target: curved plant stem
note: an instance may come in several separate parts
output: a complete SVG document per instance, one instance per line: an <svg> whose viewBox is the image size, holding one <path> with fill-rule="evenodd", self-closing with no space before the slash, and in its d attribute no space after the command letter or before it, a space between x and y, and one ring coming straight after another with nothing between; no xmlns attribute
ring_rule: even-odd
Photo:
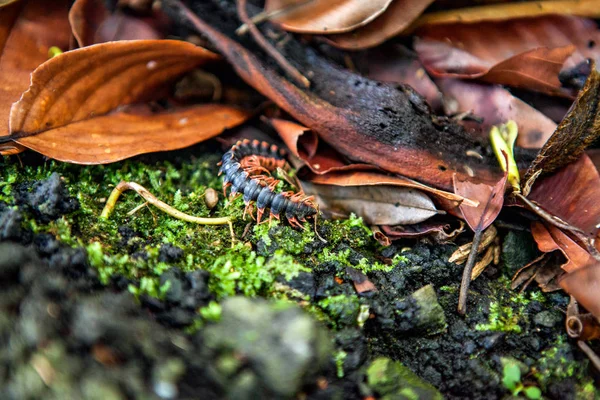
<svg viewBox="0 0 600 400"><path fill-rule="evenodd" d="M212 218L191 216L176 209L158 199L144 187L134 182L129 182L121 181L111 193L99 218L108 219L114 208L118 199L123 192L127 190L133 190L145 199L148 203L153 205L162 211L178 219L188 222L204 225L229 225L230 232L232 240L232 248L235 241L235 237L232 224L233 218L227 217Z"/></svg>

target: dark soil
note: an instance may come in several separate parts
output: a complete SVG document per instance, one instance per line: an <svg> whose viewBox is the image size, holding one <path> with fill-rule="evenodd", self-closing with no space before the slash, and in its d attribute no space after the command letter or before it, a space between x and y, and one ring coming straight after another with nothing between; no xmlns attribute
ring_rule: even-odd
<svg viewBox="0 0 600 400"><path fill-rule="evenodd" d="M290 245L302 242L306 235L281 225L251 236L247 244L268 260L277 250L293 254L307 269L288 280L282 275L250 297L224 295L216 284L224 279L209 263L188 269L183 266L193 247L180 247L146 231L136 220L153 219L149 212L122 225L125 213L115 215L114 253L131 255L125 266L150 264L155 257L161 265L172 265L157 274L158 283L167 288L161 295L133 290L141 278L116 270L105 280L106 269L95 261L89 242L110 240L100 236L110 225L95 225L102 203L89 210L87 197L72 190L87 179L102 179L93 167L43 165L37 157L25 157L25 162L38 167L20 169L14 161L2 161L3 182L13 181L0 204L0 336L4 345L0 350L0 399L76 398L286 398L301 397L313 399L382 397L389 398L435 398L435 387L447 398L499 399L511 394L502 384L503 363L512 360L522 366L522 384L539 386L547 399L595 398L594 373L575 344L564 335L563 315L568 299L563 293L545 294L531 288L521 295L506 288L513 271L533 256L528 233L502 232L505 242L504 263L473 282L466 319L455 314L462 267L446 261L455 245L437 245L424 241L403 241L381 249L359 222L320 223L319 231L330 243L311 240L295 251ZM189 150L135 160L140 169L153 169L170 159L177 165L199 163ZM370 260L364 272L379 291L358 295L352 283L365 259ZM442 308L430 310L414 292L428 285L433 285L431 305ZM209 257L233 257L225 245L214 247ZM58 228L63 220L71 224L71 237ZM123 169L103 169L105 179ZM246 224L235 224L239 238ZM209 229L189 225L189 231ZM422 380L403 370L405 365ZM170 183L184 189L186 182ZM344 228L348 234L335 239ZM237 285L237 294L246 292Z"/></svg>

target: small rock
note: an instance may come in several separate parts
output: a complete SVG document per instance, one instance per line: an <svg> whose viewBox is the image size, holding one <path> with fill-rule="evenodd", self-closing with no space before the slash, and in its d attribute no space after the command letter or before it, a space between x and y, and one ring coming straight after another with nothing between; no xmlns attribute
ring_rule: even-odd
<svg viewBox="0 0 600 400"><path fill-rule="evenodd" d="M54 173L47 179L36 183L33 187L33 191L29 193L26 200L40 220L44 222L48 222L68 213L76 210L79 206L78 200L70 196L62 180L58 173Z"/></svg>
<svg viewBox="0 0 600 400"><path fill-rule="evenodd" d="M159 250L158 261L165 262L169 263L174 262L180 259L184 255L184 251L180 248L169 243L165 244L162 244Z"/></svg>
<svg viewBox="0 0 600 400"><path fill-rule="evenodd" d="M535 324L549 328L551 328L557 324L561 322L563 317L559 314L548 311L542 311L534 316L534 320Z"/></svg>
<svg viewBox="0 0 600 400"><path fill-rule="evenodd" d="M0 215L0 240L20 239L22 231L21 224L23 219L21 214L18 210L12 209L8 209Z"/></svg>
<svg viewBox="0 0 600 400"><path fill-rule="evenodd" d="M207 188L205 192L205 198L204 196L206 206L210 209L213 209L217 204L219 200L219 196L217 191L211 188Z"/></svg>

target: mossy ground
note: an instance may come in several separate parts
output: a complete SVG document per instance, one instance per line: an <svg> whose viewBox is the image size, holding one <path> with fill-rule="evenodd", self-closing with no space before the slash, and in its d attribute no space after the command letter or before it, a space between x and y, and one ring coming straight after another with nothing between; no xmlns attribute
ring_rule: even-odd
<svg viewBox="0 0 600 400"><path fill-rule="evenodd" d="M356 217L341 221L319 221L317 231L327 242L320 241L310 224L305 231L294 230L284 223L255 225L250 219L242 220L243 200L228 201L222 197L212 210L207 207L203 195L209 187L221 192L221 181L217 174L221 151L214 147L199 146L184 151L140 157L105 166L81 166L44 160L34 155L26 155L22 164L15 158L0 160L0 200L6 208L16 207L36 183L58 172L69 192L80 203L77 210L49 221L41 221L26 207L18 208L23 215L22 228L34 234L48 233L69 246L86 249L88 263L97 270L101 283L108 284L117 279L124 280L130 292L147 302L154 298L161 302L174 294L173 271L191 272L199 270L209 271L210 300L196 311L194 322L183 327L188 333L220 319L220 301L235 294L264 297L299 304L329 328L336 348L331 360L335 374L340 379L365 380L365 365L377 356L385 356L401 362L450 397L460 397L464 390L470 390L474 397L497 398L509 393L502 385L501 357L512 357L524 363L529 371L523 376L529 384L540 386L545 396L559 398L566 393L592 399L596 395L587 363L563 332L560 308L564 309L566 298L560 294L542 294L536 288L520 295L507 289L510 272L508 267L474 282L467 319L459 318L454 311L462 267L446 262L454 247L409 241L383 249L371 236L371 231ZM111 190L122 180L136 182L144 186L160 199L180 210L196 216L233 216L236 241L233 246L228 227L198 225L177 220L150 206L143 206L144 200L133 191L124 192L109 220L98 218ZM448 321L446 332L432 336L419 332L414 321L415 306L406 298L426 284L433 284ZM353 269L365 273L378 289L377 293L358 295L353 285ZM509 240L519 244L517 238L509 235Z"/></svg>

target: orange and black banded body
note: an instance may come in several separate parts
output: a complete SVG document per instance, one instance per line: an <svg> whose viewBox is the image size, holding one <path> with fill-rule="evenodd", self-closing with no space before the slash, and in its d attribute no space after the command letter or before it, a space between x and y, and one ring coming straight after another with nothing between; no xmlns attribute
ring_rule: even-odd
<svg viewBox="0 0 600 400"><path fill-rule="evenodd" d="M246 139L238 142L228 151L223 155L219 174L223 174L224 190L231 185L230 197L242 193L248 210L255 201L257 208L257 220L259 224L266 207L270 209L270 218L280 219L280 215L285 216L292 226L302 227L301 222L317 213L317 209L311 197L307 197L302 193L285 192L281 193L274 193L275 187L279 181L270 176L270 172L278 168L288 169L288 165L285 158L286 152L275 145L270 145L266 142L252 141Z"/></svg>

